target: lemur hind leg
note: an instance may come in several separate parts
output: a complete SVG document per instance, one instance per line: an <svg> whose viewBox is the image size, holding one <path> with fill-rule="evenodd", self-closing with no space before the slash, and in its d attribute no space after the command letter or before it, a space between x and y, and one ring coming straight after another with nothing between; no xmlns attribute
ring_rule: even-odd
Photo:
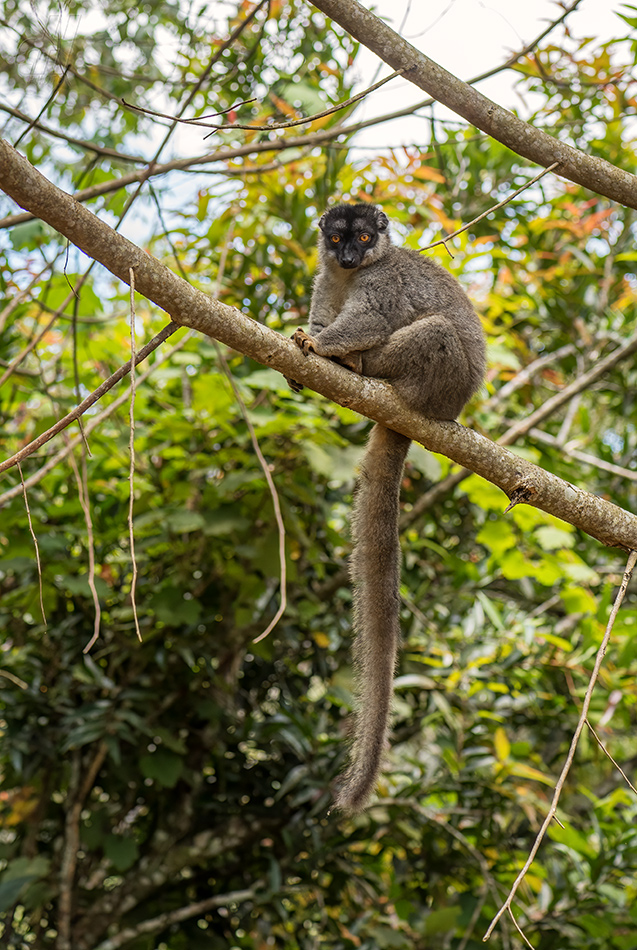
<svg viewBox="0 0 637 950"><path fill-rule="evenodd" d="M480 385L481 379L469 360L465 347L456 330L446 317L435 315L415 322L394 332L387 343L363 353L363 375L387 379L399 395L410 407L436 419L447 420L455 419L470 396Z"/></svg>

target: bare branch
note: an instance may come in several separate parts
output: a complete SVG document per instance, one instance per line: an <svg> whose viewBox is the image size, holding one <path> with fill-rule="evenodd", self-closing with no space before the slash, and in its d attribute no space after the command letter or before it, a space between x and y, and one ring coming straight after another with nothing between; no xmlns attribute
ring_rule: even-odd
<svg viewBox="0 0 637 950"><path fill-rule="evenodd" d="M227 161L236 158L272 151L279 151L291 148L312 148L318 145L329 144L333 138L352 135L361 130L411 115L434 103L436 99L427 99L399 110L342 127L323 130L304 137L296 138L279 137L273 141L247 144L233 148L225 148L192 158L178 159L153 167L152 171L145 170L105 182L76 192L74 197L79 201L87 201L99 196L111 193L142 179L164 175L173 170L187 171L198 166ZM576 0L573 4L530 43L503 63L469 80L471 85L491 77L515 64L518 60L529 52L582 1ZM6 216L0 220L0 229L23 223L34 218L32 213Z"/></svg>
<svg viewBox="0 0 637 950"><path fill-rule="evenodd" d="M527 433L532 427L569 401L576 395L606 374L611 369L615 367L618 363L637 352L637 330L631 337L605 357L596 361L592 367L559 392L545 401L540 407L524 419L513 425L506 434L507 440L506 444L510 444L522 434Z"/></svg>
<svg viewBox="0 0 637 950"><path fill-rule="evenodd" d="M162 118L167 119L174 123L192 126L202 126L208 128L218 129L222 127L205 121L206 119L226 114L242 106L256 101L256 97L237 102L225 109L207 116L201 116L198 118L184 118L180 115L168 114L163 113L133 104L122 98L121 102L128 110L157 118Z"/></svg>
<svg viewBox="0 0 637 950"><path fill-rule="evenodd" d="M583 463L610 473L625 479L637 482L637 472L609 462L575 448L573 443L560 444L560 440L541 430L534 427L529 430L530 438L559 449L562 453Z"/></svg>
<svg viewBox="0 0 637 950"><path fill-rule="evenodd" d="M0 313L0 334L4 329L5 325L8 318L15 309L26 299L44 276L54 265L56 261L62 253L61 249L51 262L47 263L43 269L33 277L29 284L25 288L14 295Z"/></svg>
<svg viewBox="0 0 637 950"><path fill-rule="evenodd" d="M58 944L59 950L72 950L71 931L73 884L80 843L80 822L83 803L93 786L107 753L107 745L102 741L97 749L83 781L80 786L80 772L81 760L79 751L74 754L70 787L68 791L64 841L60 873L59 914L59 933Z"/></svg>
<svg viewBox="0 0 637 950"><path fill-rule="evenodd" d="M549 353L544 354L531 362L518 372L483 404L483 409L491 409L505 401L518 389L525 384L540 370L544 367L576 352L574 344L569 343Z"/></svg>

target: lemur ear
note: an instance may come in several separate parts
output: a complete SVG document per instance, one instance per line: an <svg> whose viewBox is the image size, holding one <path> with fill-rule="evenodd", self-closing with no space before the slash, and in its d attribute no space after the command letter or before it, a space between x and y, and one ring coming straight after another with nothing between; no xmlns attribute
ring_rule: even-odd
<svg viewBox="0 0 637 950"><path fill-rule="evenodd" d="M318 227L323 231L325 227L325 224L328 212L325 212L320 219L318 223Z"/></svg>
<svg viewBox="0 0 637 950"><path fill-rule="evenodd" d="M389 225L389 220L386 214L381 211L377 211L377 221L378 231L382 232L386 231Z"/></svg>

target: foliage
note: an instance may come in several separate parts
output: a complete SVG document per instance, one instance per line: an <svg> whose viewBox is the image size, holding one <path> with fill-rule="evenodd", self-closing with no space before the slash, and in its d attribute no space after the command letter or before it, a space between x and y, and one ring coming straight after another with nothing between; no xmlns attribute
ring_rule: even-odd
<svg viewBox="0 0 637 950"><path fill-rule="evenodd" d="M28 490L30 518L39 548L46 625L42 622L34 544L16 469L5 477L0 543L3 710L0 908L5 946L58 947L65 893L72 889L71 947L97 949L122 933L123 948L452 948L474 950L526 856L551 799L621 572L622 557L536 509L520 507L503 517L503 493L474 475L415 517L420 497L451 470L448 461L414 447L404 478L403 654L397 679L394 741L378 804L355 821L328 814L330 784L343 766L351 704L347 518L366 422L311 393L293 394L279 376L231 352L226 355L246 411L237 403L213 344L178 333L179 347L136 388L134 524L141 644L135 639L128 527L128 417L123 404L89 434L90 457L76 450L78 474L86 464L101 620L100 639L86 654L94 623L87 526L74 470L65 459ZM196 284L285 333L306 320L314 258L314 219L331 194L376 201L387 208L403 241L418 247L479 214L531 176L515 155L470 130L434 125L430 149L395 149L362 161L332 146L227 159L195 180L175 171L141 194L129 232ZM487 388L471 405L465 421L495 438L635 332L635 238L631 213L559 180L544 180L454 242L454 259L433 250L460 278L479 305L491 343ZM0 95L70 137L131 154L150 154L161 130L149 118L122 108L118 96L177 112L214 51L253 6L226 3L227 24L177 4L103 5L98 29L33 18L31 7L6 0ZM42 338L0 390L0 423L7 455L40 434L128 357L127 293L97 268L46 329L88 265L38 222L7 231L3 246L0 357L4 367L44 330ZM637 925L635 799L590 734L584 734L555 825L519 894L516 913L539 950L630 950ZM259 97L235 110L238 120L261 124L346 99L354 84L355 44L305 6L271 0L219 60L192 105L199 116ZM634 45L608 44L600 50L564 40L523 60L519 88L542 98L534 121L631 170L636 157L623 116L633 99ZM558 475L635 511L637 367L623 363L518 443L515 450ZM620 615L589 717L602 741L630 776L637 761L636 604L633 594ZM121 161L32 127L21 144L29 158L68 189L97 184L121 173ZM286 526L288 609L270 638L254 644L279 604L277 533L270 494L251 443L248 418L275 478ZM166 317L139 301L135 326L139 340L157 332ZM90 205L113 222L122 213L125 192L115 191ZM499 405L496 395L522 368L554 353ZM223 146L266 143L271 132L220 133ZM26 480L63 444L57 440L22 466ZM51 261L32 295L15 294ZM489 945L512 947L505 921ZM56 96L47 97L61 76L61 63L73 66ZM312 123L310 133L341 120L338 114ZM63 10L71 18L87 6L70 3Z"/></svg>

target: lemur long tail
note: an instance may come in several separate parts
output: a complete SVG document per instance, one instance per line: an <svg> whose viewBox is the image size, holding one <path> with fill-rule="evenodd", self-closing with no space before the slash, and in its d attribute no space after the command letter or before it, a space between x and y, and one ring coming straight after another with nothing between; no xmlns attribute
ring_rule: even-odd
<svg viewBox="0 0 637 950"><path fill-rule="evenodd" d="M378 424L373 427L361 469L360 479L353 506L352 525L355 544L350 569L354 590L354 654L358 683L358 704L350 764L340 784L335 803L337 808L353 814L363 808L374 789L380 772L387 739L396 657L400 639L399 614L400 552L398 523L399 519L399 498L404 462L410 443L408 438Z"/></svg>

